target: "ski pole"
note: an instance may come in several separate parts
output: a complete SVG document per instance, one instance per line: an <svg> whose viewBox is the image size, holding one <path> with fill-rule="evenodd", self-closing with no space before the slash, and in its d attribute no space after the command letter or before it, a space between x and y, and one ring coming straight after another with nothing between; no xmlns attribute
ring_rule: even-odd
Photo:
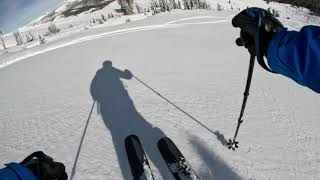
<svg viewBox="0 0 320 180"><path fill-rule="evenodd" d="M175 104L165 97L155 90L140 79L134 75L132 76L139 82L152 91L160 97L165 100L170 104L176 108L184 114L186 115L196 122L211 133L215 135L215 133L213 131L203 124L201 122L191 115Z"/></svg>
<svg viewBox="0 0 320 180"><path fill-rule="evenodd" d="M249 97L249 91L250 89L253 72L255 60L255 56L251 54L247 78L246 85L244 93L243 101L242 104L237 126L233 139L230 138L228 144L227 142L227 146L230 150L232 148L234 151L236 147L237 149L238 147L238 143L240 142L236 141L236 140L241 123L243 123L243 121L242 117L243 117L246 106L248 95Z"/></svg>
<svg viewBox="0 0 320 180"><path fill-rule="evenodd" d="M90 112L88 116L84 130L80 141L78 149L74 163L72 169L70 180L73 180L74 174L75 176L76 168L77 164L81 149L82 149L82 145L84 140L89 123L96 101L95 99L93 103L94 104L92 104Z"/></svg>
<svg viewBox="0 0 320 180"><path fill-rule="evenodd" d="M243 119L242 119L246 105L247 99L249 95L249 93L252 77L254 66L255 61L255 57L257 57L257 60L260 65L266 70L270 72L274 72L269 68L267 67L264 61L263 57L264 53L263 44L263 38L264 38L261 32L265 27L265 23L264 19L266 15L266 12L260 9L254 9L254 11L250 13L252 17L257 17L258 19L258 23L257 30L255 36L255 52L251 52L249 49L250 57L249 69L248 72L246 86L242 105L240 113L236 130L233 139L230 138L228 144L227 142L227 147L230 149L235 150L235 148L238 148L238 143L240 142L236 141L236 140L241 123L243 123ZM244 46L242 39L241 40L242 42L236 42L238 46ZM282 27L281 23L280 24ZM241 34L240 37L241 38Z"/></svg>

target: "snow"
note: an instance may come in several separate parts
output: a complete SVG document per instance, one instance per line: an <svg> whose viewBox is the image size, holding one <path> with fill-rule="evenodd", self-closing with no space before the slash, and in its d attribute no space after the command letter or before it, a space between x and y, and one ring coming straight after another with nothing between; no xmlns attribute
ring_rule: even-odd
<svg viewBox="0 0 320 180"><path fill-rule="evenodd" d="M47 38L47 44L35 45L23 50L13 45L9 48L7 53L0 54L0 120L0 158L3 163L20 161L29 154L37 150L42 150L65 164L69 177L75 166L73 180L90 179L130 179L130 170L124 152L124 142L120 140L130 131L139 135L157 179L173 180L157 149L157 139L165 135L171 138L179 148L201 179L317 179L320 175L320 140L319 111L320 99L319 95L282 76L268 73L257 65L254 72L251 91L239 136L239 149L230 152L224 145L225 141L233 135L242 99L249 59L249 55L245 49L237 47L234 42L240 31L231 26L231 19L238 11L225 10L221 11L196 10L188 11L177 10L169 13L161 13L154 16L134 15L138 20L128 23L123 23L127 17L121 17L121 22L94 26L85 31L81 28L87 25L83 18L92 19L86 15L53 21L63 32ZM102 64L106 60L112 61L115 68L122 70L128 69L136 76L196 118L213 132L207 130L169 104L140 83L135 78L110 81L104 75ZM307 15L307 10L296 10L287 5L271 3L272 7L279 8L282 22L291 29L298 29L305 24L319 24L319 18ZM93 102L90 87L99 68L99 83L94 89L101 92L117 89L116 94L101 93L99 97L100 106L99 111L96 104L89 120L87 131L83 134ZM265 6L262 1L231 1L244 8L248 5L257 6ZM30 28L37 32L44 32L48 24L41 24ZM63 28L62 24L68 25L70 21L78 25L70 32ZM78 145L83 136L83 143L80 150ZM112 104L113 111L107 109ZM75 159L79 149L79 159ZM228 7L224 0L224 7Z"/></svg>

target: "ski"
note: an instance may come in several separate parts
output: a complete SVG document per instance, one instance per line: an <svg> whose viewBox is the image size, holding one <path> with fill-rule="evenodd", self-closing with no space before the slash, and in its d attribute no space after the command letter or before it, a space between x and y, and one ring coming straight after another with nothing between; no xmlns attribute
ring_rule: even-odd
<svg viewBox="0 0 320 180"><path fill-rule="evenodd" d="M159 150L167 165L170 171L175 178L177 180L196 180L200 179L199 177L179 150L170 138L166 137L162 138L158 141L158 146Z"/></svg>
<svg viewBox="0 0 320 180"><path fill-rule="evenodd" d="M125 146L129 163L132 175L134 180L154 180L154 177L149 163L146 155L144 151L141 143L139 139L136 135L130 135L126 137L125 142Z"/></svg>

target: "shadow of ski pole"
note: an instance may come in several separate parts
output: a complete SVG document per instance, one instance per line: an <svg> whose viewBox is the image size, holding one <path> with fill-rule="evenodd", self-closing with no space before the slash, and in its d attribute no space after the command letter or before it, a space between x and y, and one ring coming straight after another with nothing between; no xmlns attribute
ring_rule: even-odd
<svg viewBox="0 0 320 180"><path fill-rule="evenodd" d="M207 130L211 133L215 135L216 135L215 132L198 120L190 114L188 113L180 107L174 103L172 102L157 91L140 79L134 75L132 76L139 82L152 91L157 95L166 101L180 111L197 123L201 126Z"/></svg>
<svg viewBox="0 0 320 180"><path fill-rule="evenodd" d="M70 178L70 180L72 180L75 174L76 170L76 168L77 164L81 149L82 149L82 146L86 133L88 127L92 112L93 112L94 106L96 101L94 101L91 108L88 118L86 122L86 124L81 138L78 149L75 159L72 170Z"/></svg>
<svg viewBox="0 0 320 180"><path fill-rule="evenodd" d="M243 179L225 162L211 149L206 146L206 142L202 141L197 137L192 135L190 135L190 141L193 146L198 153L203 162L202 168L198 170L199 176L203 179L218 179L239 180Z"/></svg>
<svg viewBox="0 0 320 180"><path fill-rule="evenodd" d="M224 135L217 130L217 131L214 132L214 133L219 141L220 141L223 146L225 146L227 143L228 142Z"/></svg>

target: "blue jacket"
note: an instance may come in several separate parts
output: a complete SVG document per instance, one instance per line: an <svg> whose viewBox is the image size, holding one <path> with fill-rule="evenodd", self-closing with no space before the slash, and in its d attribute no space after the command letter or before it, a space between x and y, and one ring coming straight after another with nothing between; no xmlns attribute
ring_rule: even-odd
<svg viewBox="0 0 320 180"><path fill-rule="evenodd" d="M24 166L20 164L14 163L9 163L11 164L6 164L7 167L0 169L0 180L37 180L37 179L29 169Z"/></svg>
<svg viewBox="0 0 320 180"><path fill-rule="evenodd" d="M299 84L307 87L311 89L316 92L320 93L320 27L314 26L304 26L299 32L293 31L288 31L287 29L283 29L275 33L270 42L268 48L267 54L267 58L269 66L275 73L279 73L292 79Z"/></svg>

